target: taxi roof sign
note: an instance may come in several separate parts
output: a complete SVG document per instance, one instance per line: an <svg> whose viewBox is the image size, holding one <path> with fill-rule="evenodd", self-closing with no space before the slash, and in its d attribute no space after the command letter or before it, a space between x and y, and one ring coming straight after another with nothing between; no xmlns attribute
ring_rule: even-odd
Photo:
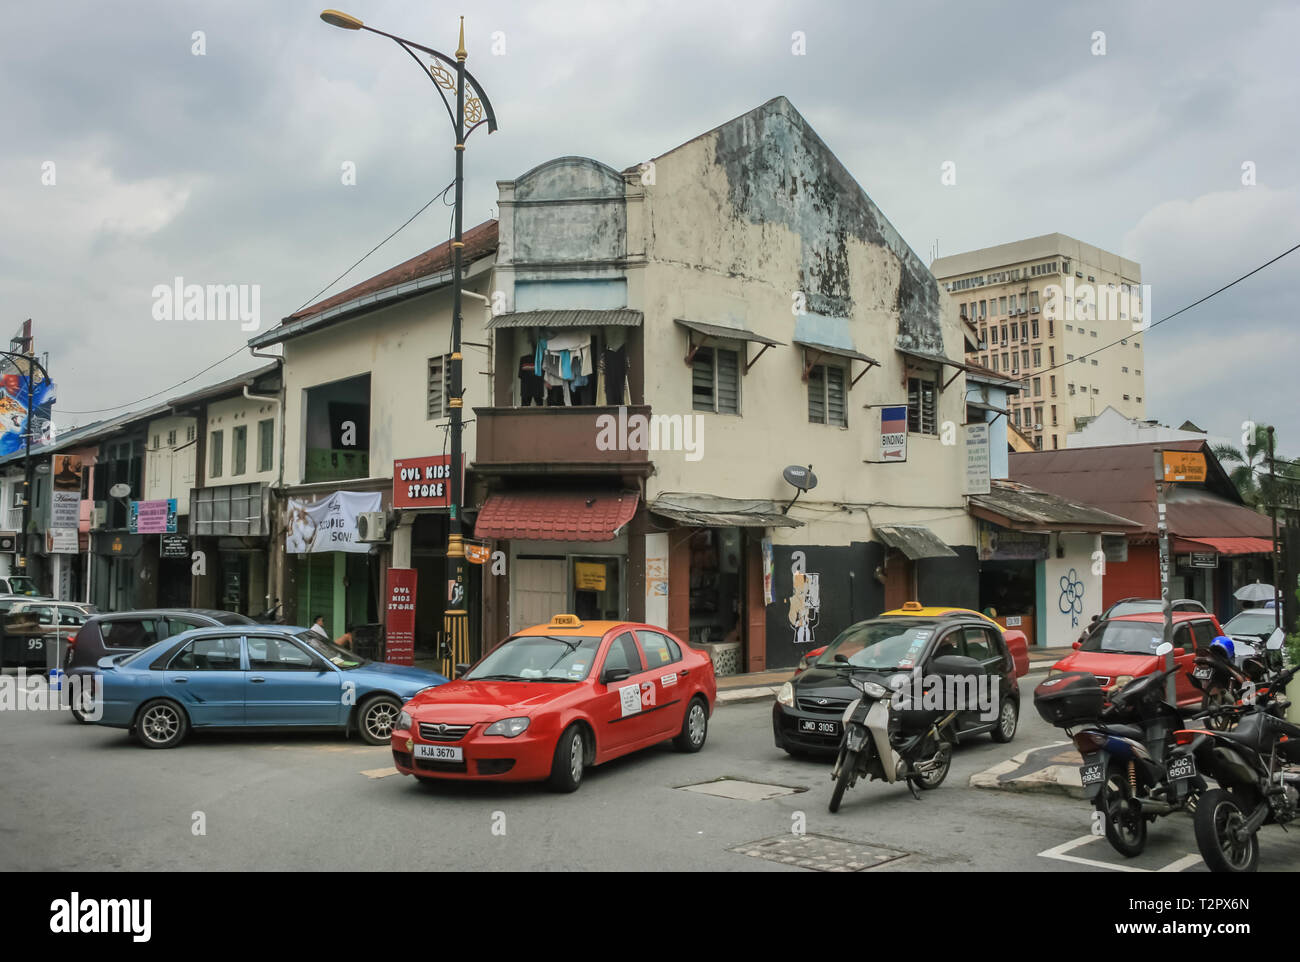
<svg viewBox="0 0 1300 962"><path fill-rule="evenodd" d="M917 601L908 601L902 606L903 610L912 611L921 610L923 606Z"/></svg>
<svg viewBox="0 0 1300 962"><path fill-rule="evenodd" d="M582 623L576 615L572 614L554 614L549 627L558 628L578 628L582 627Z"/></svg>

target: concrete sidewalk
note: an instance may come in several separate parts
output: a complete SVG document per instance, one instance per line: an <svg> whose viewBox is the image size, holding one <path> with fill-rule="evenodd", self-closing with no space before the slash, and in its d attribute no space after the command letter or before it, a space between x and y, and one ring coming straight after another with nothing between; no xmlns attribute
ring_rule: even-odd
<svg viewBox="0 0 1300 962"><path fill-rule="evenodd" d="M1071 741L1063 741L1020 752L1012 757L970 777L969 784L976 787L1022 792L1058 794L1074 798L1084 798L1080 774L1081 757Z"/></svg>

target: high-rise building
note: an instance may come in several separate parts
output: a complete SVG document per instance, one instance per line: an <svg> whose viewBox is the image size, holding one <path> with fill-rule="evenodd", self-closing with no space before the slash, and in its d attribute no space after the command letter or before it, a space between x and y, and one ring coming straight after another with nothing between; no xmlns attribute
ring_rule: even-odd
<svg viewBox="0 0 1300 962"><path fill-rule="evenodd" d="M930 270L950 295L960 314L978 333L977 350L967 352L967 360L1020 380L1024 388L1010 402L1011 422L1040 449L1066 448L1066 435L1077 430L1109 406L1130 418L1145 418L1143 344L1152 306L1142 287L1140 264L1059 233L1055 233L936 259Z"/></svg>

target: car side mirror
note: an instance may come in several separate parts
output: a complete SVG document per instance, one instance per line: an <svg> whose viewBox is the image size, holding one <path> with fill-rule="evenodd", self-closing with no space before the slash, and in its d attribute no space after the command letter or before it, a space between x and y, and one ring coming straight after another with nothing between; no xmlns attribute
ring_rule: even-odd
<svg viewBox="0 0 1300 962"><path fill-rule="evenodd" d="M468 663L459 663L455 665L454 672L454 678L459 679L470 669L471 665Z"/></svg>
<svg viewBox="0 0 1300 962"><path fill-rule="evenodd" d="M1072 648L1075 650L1079 650L1082 646L1082 641L1077 640L1072 643Z"/></svg>
<svg viewBox="0 0 1300 962"><path fill-rule="evenodd" d="M601 677L602 684L609 684L627 679L630 675L629 669L625 668L610 668L603 671Z"/></svg>
<svg viewBox="0 0 1300 962"><path fill-rule="evenodd" d="M941 655L932 659L929 666L930 673L947 676L966 676L983 674L983 669L981 663L975 659L967 656L957 655Z"/></svg>
<svg viewBox="0 0 1300 962"><path fill-rule="evenodd" d="M1283 648L1284 642L1284 634L1281 629L1275 629L1268 638L1265 645L1267 651L1279 651Z"/></svg>
<svg viewBox="0 0 1300 962"><path fill-rule="evenodd" d="M1181 647L1173 649L1173 655L1176 657L1183 657L1186 653L1186 649Z"/></svg>

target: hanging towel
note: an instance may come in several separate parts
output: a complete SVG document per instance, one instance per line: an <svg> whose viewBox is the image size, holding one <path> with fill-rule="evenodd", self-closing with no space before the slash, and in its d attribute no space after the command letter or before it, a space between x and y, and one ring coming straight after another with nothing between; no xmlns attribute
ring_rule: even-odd
<svg viewBox="0 0 1300 962"><path fill-rule="evenodd" d="M541 376L544 372L543 362L547 351L547 341L543 338L539 338L534 354L534 374Z"/></svg>

